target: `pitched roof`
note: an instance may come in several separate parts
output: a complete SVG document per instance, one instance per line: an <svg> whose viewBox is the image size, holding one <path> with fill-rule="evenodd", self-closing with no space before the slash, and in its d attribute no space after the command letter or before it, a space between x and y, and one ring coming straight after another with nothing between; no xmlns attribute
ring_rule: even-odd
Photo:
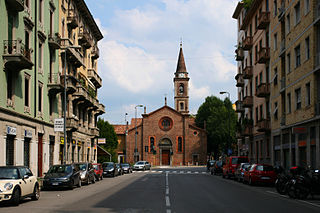
<svg viewBox="0 0 320 213"><path fill-rule="evenodd" d="M179 54L177 67L176 72L187 72L185 63L184 58L182 47L182 44L180 44L180 50Z"/></svg>

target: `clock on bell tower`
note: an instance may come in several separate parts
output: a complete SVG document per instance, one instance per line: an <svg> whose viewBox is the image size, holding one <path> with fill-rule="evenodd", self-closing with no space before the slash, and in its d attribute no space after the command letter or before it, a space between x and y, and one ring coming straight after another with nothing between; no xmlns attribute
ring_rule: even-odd
<svg viewBox="0 0 320 213"><path fill-rule="evenodd" d="M175 109L181 113L184 114L188 114L189 112L189 107L188 84L189 80L188 73L186 69L186 67L184 59L182 47L182 43L180 43L180 50L177 65L177 67L173 81L174 81L174 95Z"/></svg>

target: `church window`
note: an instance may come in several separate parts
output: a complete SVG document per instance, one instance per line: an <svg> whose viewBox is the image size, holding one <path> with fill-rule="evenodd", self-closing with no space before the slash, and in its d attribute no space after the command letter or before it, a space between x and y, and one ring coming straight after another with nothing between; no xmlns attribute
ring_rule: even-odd
<svg viewBox="0 0 320 213"><path fill-rule="evenodd" d="M181 83L179 87L179 93L183 93L184 91L184 85Z"/></svg>
<svg viewBox="0 0 320 213"><path fill-rule="evenodd" d="M182 102L180 102L180 110L183 111L184 109L184 103Z"/></svg>
<svg viewBox="0 0 320 213"><path fill-rule="evenodd" d="M195 136L199 135L198 134L197 130L196 132L195 130L193 134L195 135L193 136Z"/></svg>
<svg viewBox="0 0 320 213"><path fill-rule="evenodd" d="M154 137L150 137L149 140L149 148L150 152L154 151L154 147L155 141Z"/></svg>
<svg viewBox="0 0 320 213"><path fill-rule="evenodd" d="M177 152L182 152L182 146L183 142L182 141L182 137L178 137L177 146Z"/></svg>
<svg viewBox="0 0 320 213"><path fill-rule="evenodd" d="M167 131L171 129L173 124L173 122L171 118L167 117L162 117L164 118L161 118L159 122L159 126L162 130Z"/></svg>

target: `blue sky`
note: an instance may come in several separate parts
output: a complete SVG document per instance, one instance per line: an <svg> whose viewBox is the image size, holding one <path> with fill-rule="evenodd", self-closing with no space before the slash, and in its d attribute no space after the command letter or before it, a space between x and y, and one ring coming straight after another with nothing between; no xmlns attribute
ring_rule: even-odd
<svg viewBox="0 0 320 213"><path fill-rule="evenodd" d="M134 107L139 104L147 106L147 112L153 111L164 105L164 98L166 94L169 106L174 107L173 96L173 78L176 67L181 37L183 42L183 48L187 70L189 74L190 113L196 114L198 108L204 101L207 96L213 95L224 98L218 91L229 91L233 102L237 99L234 75L235 77L237 71L236 62L234 58L237 35L236 21L231 17L238 1L234 0L95 0L85 0L91 12L105 38L99 42L100 54L98 66L98 71L103 81L103 86L98 90L99 100L106 106L106 113L101 117L113 124L125 124L125 113L128 113L127 119L134 117ZM140 108L139 115L144 111Z"/></svg>

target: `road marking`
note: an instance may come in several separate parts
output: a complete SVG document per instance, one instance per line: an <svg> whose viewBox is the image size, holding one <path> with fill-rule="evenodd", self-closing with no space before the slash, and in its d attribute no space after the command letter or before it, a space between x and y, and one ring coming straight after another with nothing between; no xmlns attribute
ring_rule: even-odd
<svg viewBox="0 0 320 213"><path fill-rule="evenodd" d="M307 201L301 200L298 201L305 203L318 207L320 207L320 205L315 204Z"/></svg>
<svg viewBox="0 0 320 213"><path fill-rule="evenodd" d="M173 171L173 173L177 173L177 171Z"/></svg>
<svg viewBox="0 0 320 213"><path fill-rule="evenodd" d="M167 186L166 191L166 195L169 195L169 188Z"/></svg>
<svg viewBox="0 0 320 213"><path fill-rule="evenodd" d="M200 173L196 171L195 174L196 174Z"/></svg>
<svg viewBox="0 0 320 213"><path fill-rule="evenodd" d="M158 172L156 171L150 171L153 173Z"/></svg>
<svg viewBox="0 0 320 213"><path fill-rule="evenodd" d="M206 174L206 172L202 172L202 174Z"/></svg>
<svg viewBox="0 0 320 213"><path fill-rule="evenodd" d="M190 171L186 172L189 174L192 172Z"/></svg>
<svg viewBox="0 0 320 213"><path fill-rule="evenodd" d="M316 206L314 207L319 207L320 209L320 205L312 203L307 201L301 200L296 200L310 205ZM275 192L271 191L266 191L266 192L280 196L285 198L289 199L289 197L285 195L281 195Z"/></svg>
<svg viewBox="0 0 320 213"><path fill-rule="evenodd" d="M184 173L184 171L180 171L180 175L182 173Z"/></svg>
<svg viewBox="0 0 320 213"><path fill-rule="evenodd" d="M169 207L170 207L170 203L169 196L166 196L166 206Z"/></svg>
<svg viewBox="0 0 320 213"><path fill-rule="evenodd" d="M172 210L168 209L167 208L166 213L171 213L171 211Z"/></svg>

